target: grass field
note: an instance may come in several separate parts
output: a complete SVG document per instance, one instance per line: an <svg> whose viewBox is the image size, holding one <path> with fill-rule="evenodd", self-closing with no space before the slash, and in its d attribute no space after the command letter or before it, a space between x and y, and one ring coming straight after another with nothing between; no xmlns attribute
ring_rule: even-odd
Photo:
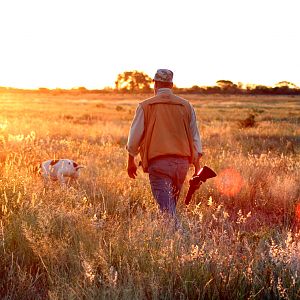
<svg viewBox="0 0 300 300"><path fill-rule="evenodd" d="M127 154L125 148L130 124L138 102L144 99L144 95L65 95L1 93L0 101L0 299L296 299L300 297L300 205L300 97L268 96L212 96L186 95L196 109L205 154L201 163L209 166L218 173L218 177L207 182L196 193L189 207L184 207L182 199L188 188L187 179L178 206L178 216L182 224L182 230L176 231L161 216L151 194L147 176L140 169L136 180L129 179L126 172ZM71 158L87 167L83 170L78 184L70 185L66 191L54 183L52 187L45 189L42 180L34 171L39 162L52 158ZM246 121L250 114L254 116L249 128ZM188 176L192 175L192 167Z"/></svg>

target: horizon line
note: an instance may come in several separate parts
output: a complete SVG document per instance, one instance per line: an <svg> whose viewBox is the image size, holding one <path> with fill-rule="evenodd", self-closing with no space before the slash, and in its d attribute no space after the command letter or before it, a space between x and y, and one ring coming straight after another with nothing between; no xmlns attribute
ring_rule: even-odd
<svg viewBox="0 0 300 300"><path fill-rule="evenodd" d="M46 90L78 90L80 89L89 91L96 90L116 90L114 86L112 86L108 85L101 88L97 87L93 88L84 86L85 85L81 85L79 86L75 86L67 88L68 87L57 87L53 88L53 87L42 86L36 87L28 87L6 86L0 86L0 90L3 89L28 90L29 91L37 91L45 89ZM259 83L246 83L239 81L236 84L234 81L228 80L220 80L222 81L227 81L231 82L235 85L240 85L243 87L237 87L240 89L245 89L249 86L253 86L254 87L259 86L263 86L268 88L272 88L276 87L276 85L282 82L283 83L284 82L289 83L295 87L292 88L300 89L300 86L292 82L286 80L280 81L272 85L268 85ZM218 87L217 83L219 80L217 81L216 81L214 85L200 85L196 84L189 86L178 86L174 83L174 87L180 89L189 89L193 87L205 88L208 87ZM153 89L152 86L151 89Z"/></svg>

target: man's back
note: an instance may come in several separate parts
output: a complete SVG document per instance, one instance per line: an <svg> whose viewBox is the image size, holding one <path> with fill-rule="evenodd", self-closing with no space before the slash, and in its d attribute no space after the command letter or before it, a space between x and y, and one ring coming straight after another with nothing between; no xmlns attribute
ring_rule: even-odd
<svg viewBox="0 0 300 300"><path fill-rule="evenodd" d="M144 117L145 131L141 149L142 164L145 170L147 168L149 161L157 157L169 155L187 157L191 162L193 157L193 145L191 132L189 128L191 117L191 107L187 100L174 95L169 89L162 89L156 96L146 100L140 104L144 112Z"/></svg>

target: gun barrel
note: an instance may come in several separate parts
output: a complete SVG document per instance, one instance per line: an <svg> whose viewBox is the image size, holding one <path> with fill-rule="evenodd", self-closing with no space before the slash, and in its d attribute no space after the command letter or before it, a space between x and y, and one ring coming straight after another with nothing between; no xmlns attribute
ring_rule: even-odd
<svg viewBox="0 0 300 300"><path fill-rule="evenodd" d="M187 206L190 202L195 191L195 189L191 186L190 186L187 194L185 199L185 203Z"/></svg>

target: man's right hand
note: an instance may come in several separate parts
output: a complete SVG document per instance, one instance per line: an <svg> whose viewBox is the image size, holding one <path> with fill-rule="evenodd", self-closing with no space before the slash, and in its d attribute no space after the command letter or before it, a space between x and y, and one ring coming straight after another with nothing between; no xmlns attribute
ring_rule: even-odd
<svg viewBox="0 0 300 300"><path fill-rule="evenodd" d="M134 156L133 158L130 154L128 157L128 159L127 172L129 177L133 179L137 176L137 167L134 160Z"/></svg>
<svg viewBox="0 0 300 300"><path fill-rule="evenodd" d="M202 156L202 153L199 153L197 158L193 163L195 169L194 174L195 175L199 172L201 168L200 165L200 160Z"/></svg>

